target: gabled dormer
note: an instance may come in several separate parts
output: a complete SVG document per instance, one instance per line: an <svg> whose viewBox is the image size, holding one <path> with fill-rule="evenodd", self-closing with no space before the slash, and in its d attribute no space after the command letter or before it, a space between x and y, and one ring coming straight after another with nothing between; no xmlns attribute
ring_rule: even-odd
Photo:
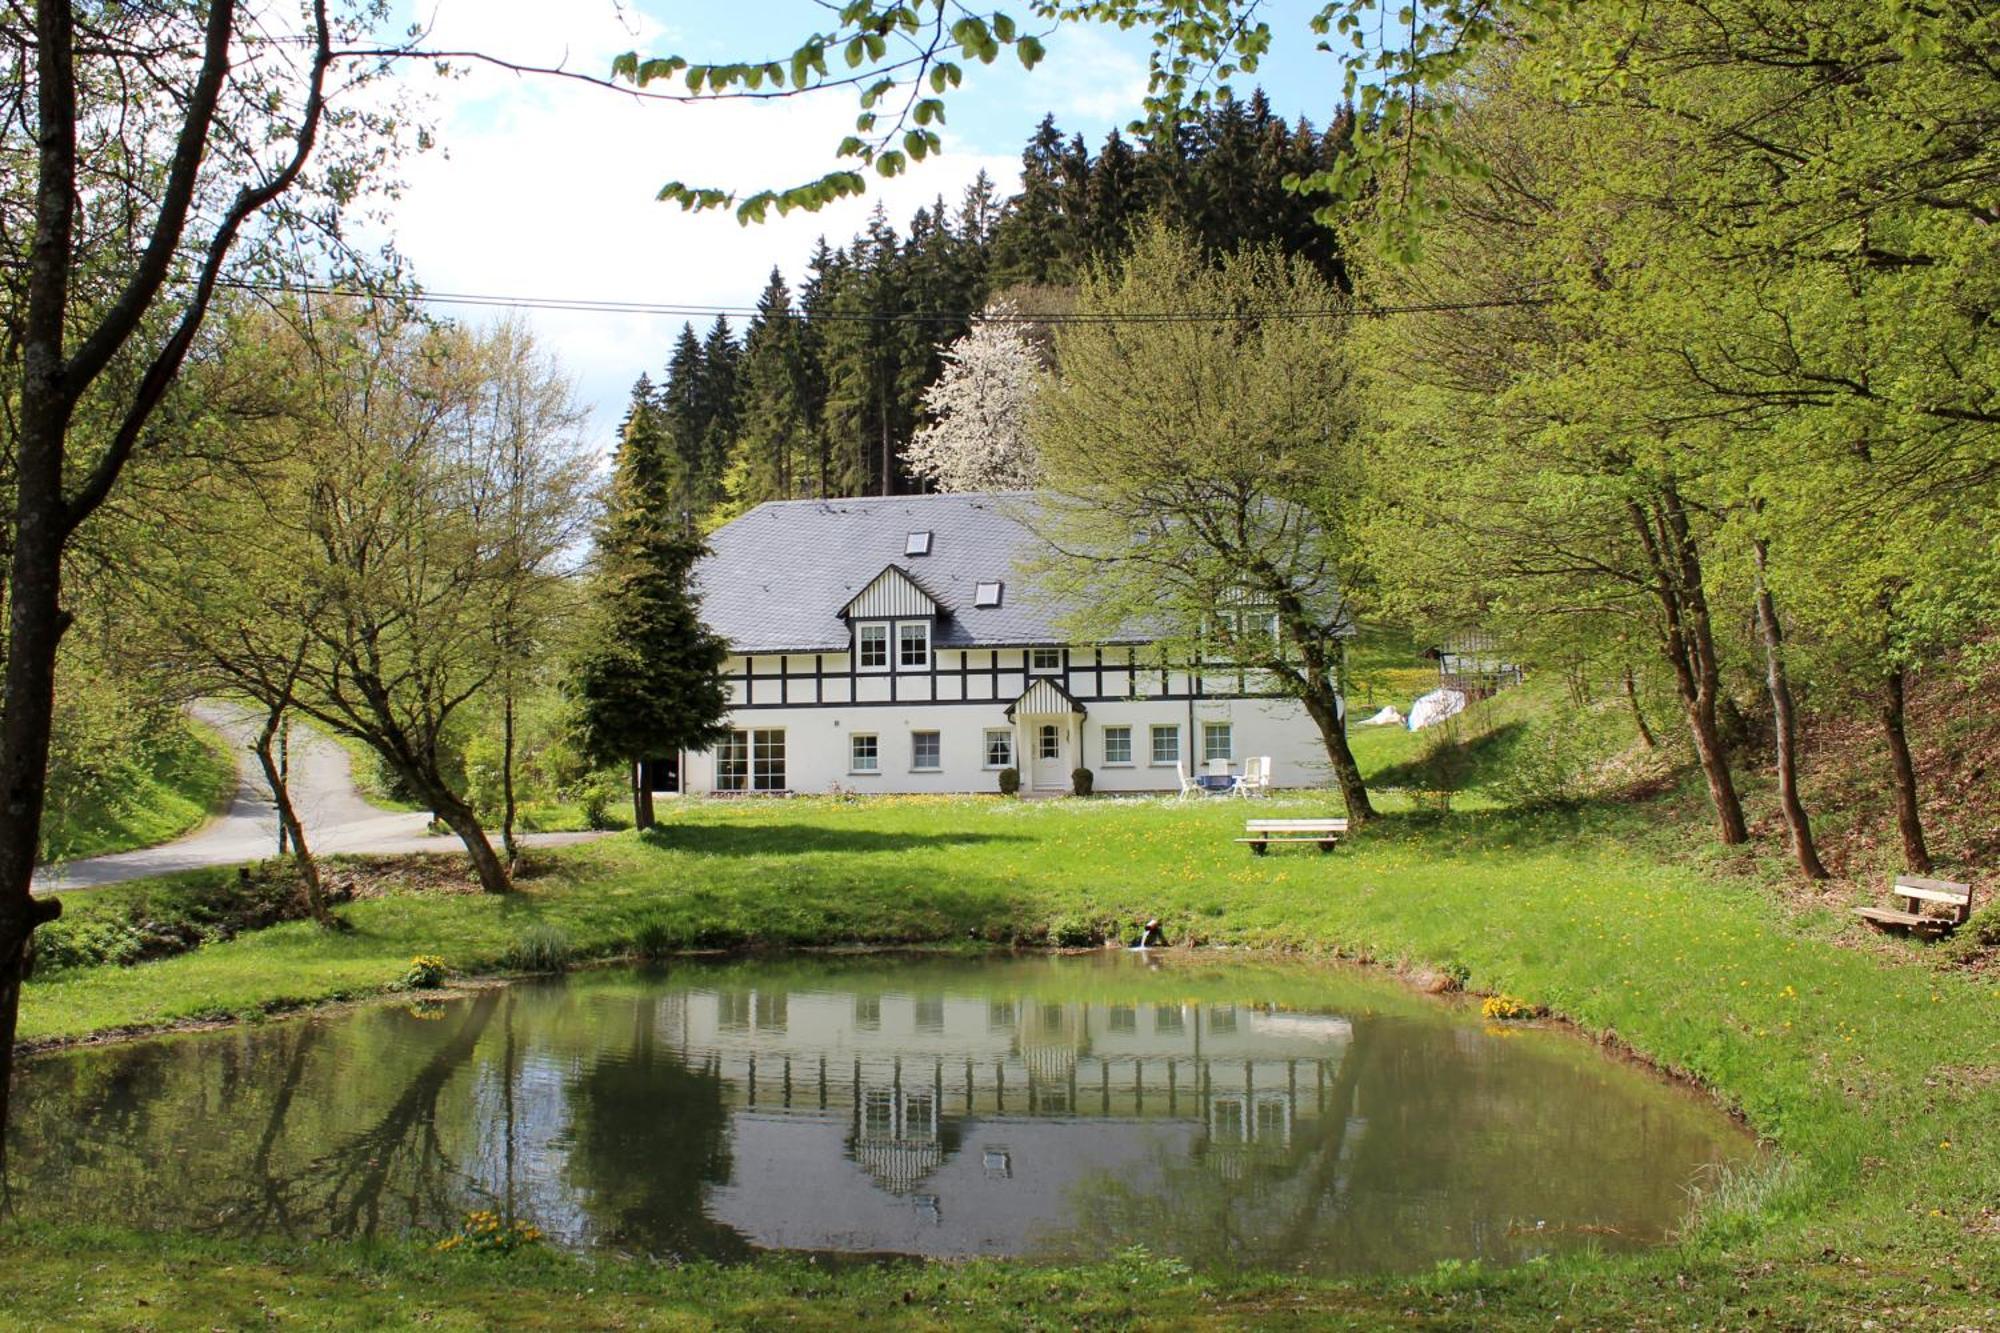
<svg viewBox="0 0 2000 1333"><path fill-rule="evenodd" d="M851 626L856 669L863 672L910 671L929 670L932 659L932 640L936 619L946 614L944 606L901 566L889 564L842 608L840 614Z"/></svg>

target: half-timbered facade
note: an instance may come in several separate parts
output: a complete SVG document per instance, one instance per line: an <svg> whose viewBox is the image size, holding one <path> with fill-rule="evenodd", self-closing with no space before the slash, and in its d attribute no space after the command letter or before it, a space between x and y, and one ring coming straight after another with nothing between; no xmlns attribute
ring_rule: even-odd
<svg viewBox="0 0 2000 1333"><path fill-rule="evenodd" d="M1276 786L1317 785L1325 776L1317 732L1296 700L1276 695L1254 673L1227 666L1189 669L1166 662L1141 630L1102 644L1072 644L1063 628L1071 609L1039 595L1023 574L1035 553L1032 494L1010 493L778 502L761 506L717 531L696 577L705 619L729 644L730 736L708 753L680 756L683 791L704 792L954 792L995 790L1002 769L1017 768L1028 791L1068 791L1073 768L1091 768L1098 791L1178 790L1178 772L1207 773L1217 759L1237 773L1251 757L1271 756Z"/></svg>

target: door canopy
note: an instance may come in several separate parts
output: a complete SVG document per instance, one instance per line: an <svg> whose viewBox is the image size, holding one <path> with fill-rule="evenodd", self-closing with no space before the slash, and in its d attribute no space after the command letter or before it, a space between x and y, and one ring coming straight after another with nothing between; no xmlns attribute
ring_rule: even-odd
<svg viewBox="0 0 2000 1333"><path fill-rule="evenodd" d="M1056 681L1044 678L1036 680L1007 708L1005 715L1011 721L1018 715L1045 715L1072 714L1079 717L1086 715L1086 708L1075 699Z"/></svg>

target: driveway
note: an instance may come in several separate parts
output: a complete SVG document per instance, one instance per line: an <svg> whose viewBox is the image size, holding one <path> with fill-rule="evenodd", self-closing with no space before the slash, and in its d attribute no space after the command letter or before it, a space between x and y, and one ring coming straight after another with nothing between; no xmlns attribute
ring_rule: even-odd
<svg viewBox="0 0 2000 1333"><path fill-rule="evenodd" d="M207 700L192 708L195 716L225 736L237 752L238 786L227 810L182 839L154 847L87 859L37 871L35 887L45 892L79 889L204 867L242 863L276 855L278 819L275 805L251 746L262 719L245 706ZM296 724L291 733L289 780L291 798L315 854L350 853L386 854L463 852L457 836L430 834L427 814L385 810L368 802L355 786L349 754L345 748ZM543 847L585 841L602 835L590 833L525 835L521 842Z"/></svg>

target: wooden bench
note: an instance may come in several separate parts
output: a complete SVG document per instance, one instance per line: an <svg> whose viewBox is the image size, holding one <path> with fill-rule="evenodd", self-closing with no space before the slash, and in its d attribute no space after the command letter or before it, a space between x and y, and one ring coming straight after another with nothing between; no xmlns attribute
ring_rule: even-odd
<svg viewBox="0 0 2000 1333"><path fill-rule="evenodd" d="M1294 843L1316 843L1322 852L1330 852L1348 829L1348 819L1338 818L1313 820L1250 820L1245 823L1245 836L1233 841L1251 846L1254 855L1264 855L1270 845Z"/></svg>
<svg viewBox="0 0 2000 1333"><path fill-rule="evenodd" d="M1972 889L1969 884L1905 875L1896 877L1893 893L1904 900L1907 910L1870 906L1855 907L1853 911L1879 928L1898 928L1926 934L1946 934L1970 918ZM1950 909L1950 915L1926 913L1926 904L1940 904Z"/></svg>

